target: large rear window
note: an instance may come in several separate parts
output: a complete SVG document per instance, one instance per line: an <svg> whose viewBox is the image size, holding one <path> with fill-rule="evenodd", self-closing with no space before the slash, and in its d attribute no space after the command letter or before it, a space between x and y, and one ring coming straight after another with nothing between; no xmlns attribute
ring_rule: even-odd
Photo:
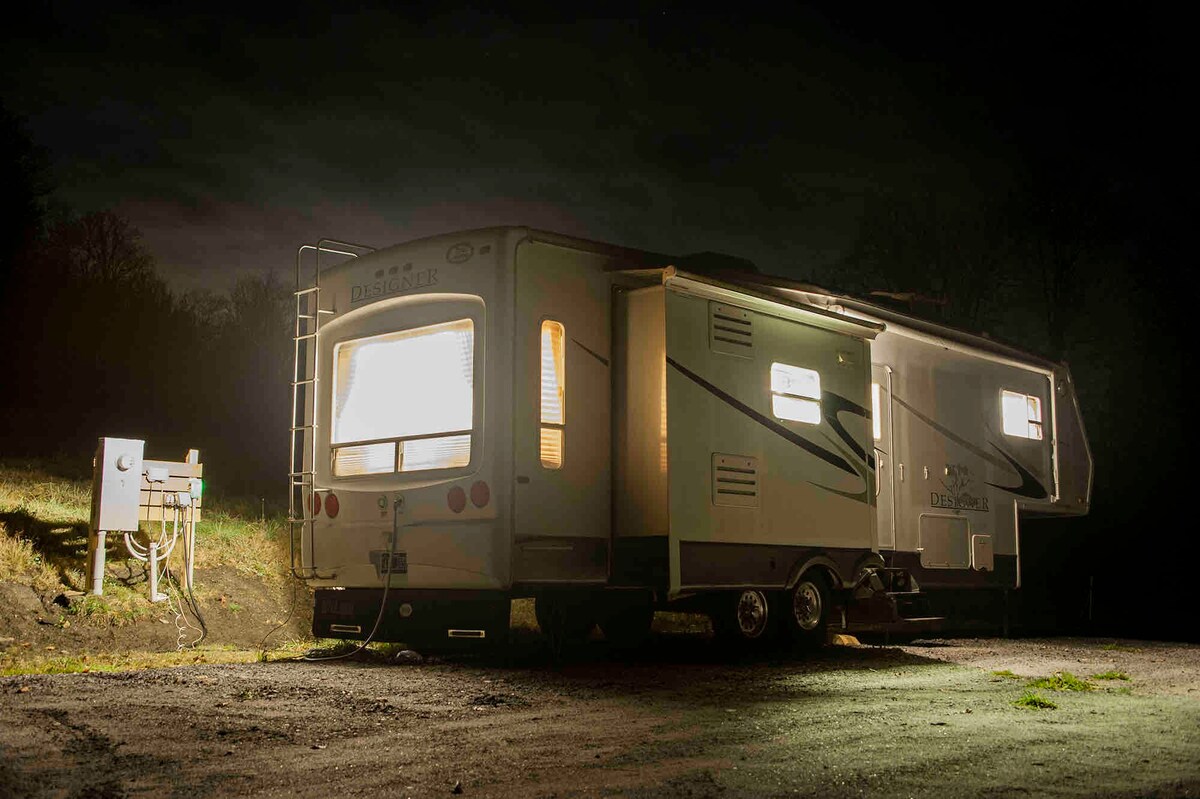
<svg viewBox="0 0 1200 799"><path fill-rule="evenodd" d="M334 475L338 477L460 468L470 464L474 402L474 325L472 319L459 320L342 342L335 346L331 445Z"/></svg>

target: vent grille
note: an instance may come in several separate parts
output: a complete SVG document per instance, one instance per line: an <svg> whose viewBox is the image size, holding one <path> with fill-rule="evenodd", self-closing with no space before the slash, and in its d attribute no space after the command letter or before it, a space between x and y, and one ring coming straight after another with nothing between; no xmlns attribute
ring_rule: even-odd
<svg viewBox="0 0 1200 799"><path fill-rule="evenodd" d="M753 322L750 312L733 306L713 302L709 304L710 316L710 344L713 351L748 358L753 356Z"/></svg>
<svg viewBox="0 0 1200 799"><path fill-rule="evenodd" d="M713 453L712 460L713 504L740 507L759 507L759 486L757 458L745 456Z"/></svg>

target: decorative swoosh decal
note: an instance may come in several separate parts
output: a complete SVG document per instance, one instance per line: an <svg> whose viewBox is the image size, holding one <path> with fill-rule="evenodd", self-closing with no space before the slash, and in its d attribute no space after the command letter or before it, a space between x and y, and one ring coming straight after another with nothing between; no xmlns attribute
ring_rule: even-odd
<svg viewBox="0 0 1200 799"><path fill-rule="evenodd" d="M591 349L574 338L570 340L587 353L607 367L610 365L609 360Z"/></svg>
<svg viewBox="0 0 1200 799"><path fill-rule="evenodd" d="M847 412L865 418L870 418L867 410L846 398L829 391L823 391L821 400L824 419L851 451L861 460L867 463L870 468L874 469L873 457L869 456L862 447L849 433L845 428L838 417L839 412Z"/></svg>
<svg viewBox="0 0 1200 799"><path fill-rule="evenodd" d="M867 464L865 469L839 444L838 440L830 437L822 431L822 435L831 447L835 449L849 460L855 468L862 483L863 489L857 493L838 490L827 486L819 486L822 488L833 493L858 501L870 504L870 499L873 494L872 487L872 479L873 465Z"/></svg>
<svg viewBox="0 0 1200 799"><path fill-rule="evenodd" d="M1038 499L1045 499L1050 495L1036 477L994 443L988 442L1004 459L999 458L963 438L949 429L925 415L893 393L893 400L935 430L977 456L1000 469L1012 469L1022 480L1020 486L1011 487L988 483L987 485L1021 496Z"/></svg>
<svg viewBox="0 0 1200 799"><path fill-rule="evenodd" d="M823 448L757 411L699 376L668 357L667 363L698 385L760 424L825 462L846 473L858 477L862 477L848 462L838 455Z"/></svg>
<svg viewBox="0 0 1200 799"><path fill-rule="evenodd" d="M1014 459L993 443L989 442L1008 462L1021 478L1021 486L1011 487L985 482L987 485L1021 496L1037 499L1045 499L1049 496L1047 491L1033 475Z"/></svg>

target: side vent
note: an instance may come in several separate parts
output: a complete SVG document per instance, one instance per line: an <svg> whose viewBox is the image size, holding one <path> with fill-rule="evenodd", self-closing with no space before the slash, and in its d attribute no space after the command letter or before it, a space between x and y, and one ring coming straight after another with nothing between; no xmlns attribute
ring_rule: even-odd
<svg viewBox="0 0 1200 799"><path fill-rule="evenodd" d="M757 458L752 457L714 453L712 459L713 501L715 505L742 507L759 507L759 490Z"/></svg>
<svg viewBox="0 0 1200 799"><path fill-rule="evenodd" d="M753 322L750 312L733 306L710 302L709 306L710 314L710 344L713 351L747 358L753 357Z"/></svg>

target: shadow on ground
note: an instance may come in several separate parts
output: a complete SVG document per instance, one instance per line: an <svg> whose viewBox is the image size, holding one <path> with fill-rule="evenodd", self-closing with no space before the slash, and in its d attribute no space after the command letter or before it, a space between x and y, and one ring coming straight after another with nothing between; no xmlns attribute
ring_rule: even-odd
<svg viewBox="0 0 1200 799"><path fill-rule="evenodd" d="M519 683L548 681L595 695L625 695L642 693L649 699L668 701L711 691L719 684L722 705L760 702L781 691L794 698L798 693L820 693L820 688L805 690L787 682L792 678L820 681L823 677L874 672L899 672L921 667L947 668L945 663L890 647L828 646L816 651L794 651L780 648L740 651L706 634L656 633L643 645L633 650L613 647L603 640L589 640L557 655L536 630L517 628L507 649L483 654L431 653L418 658L394 644L358 653L349 658L323 662L330 665L351 663L362 669L401 669L420 662L463 669L464 674L486 674L489 678Z"/></svg>

